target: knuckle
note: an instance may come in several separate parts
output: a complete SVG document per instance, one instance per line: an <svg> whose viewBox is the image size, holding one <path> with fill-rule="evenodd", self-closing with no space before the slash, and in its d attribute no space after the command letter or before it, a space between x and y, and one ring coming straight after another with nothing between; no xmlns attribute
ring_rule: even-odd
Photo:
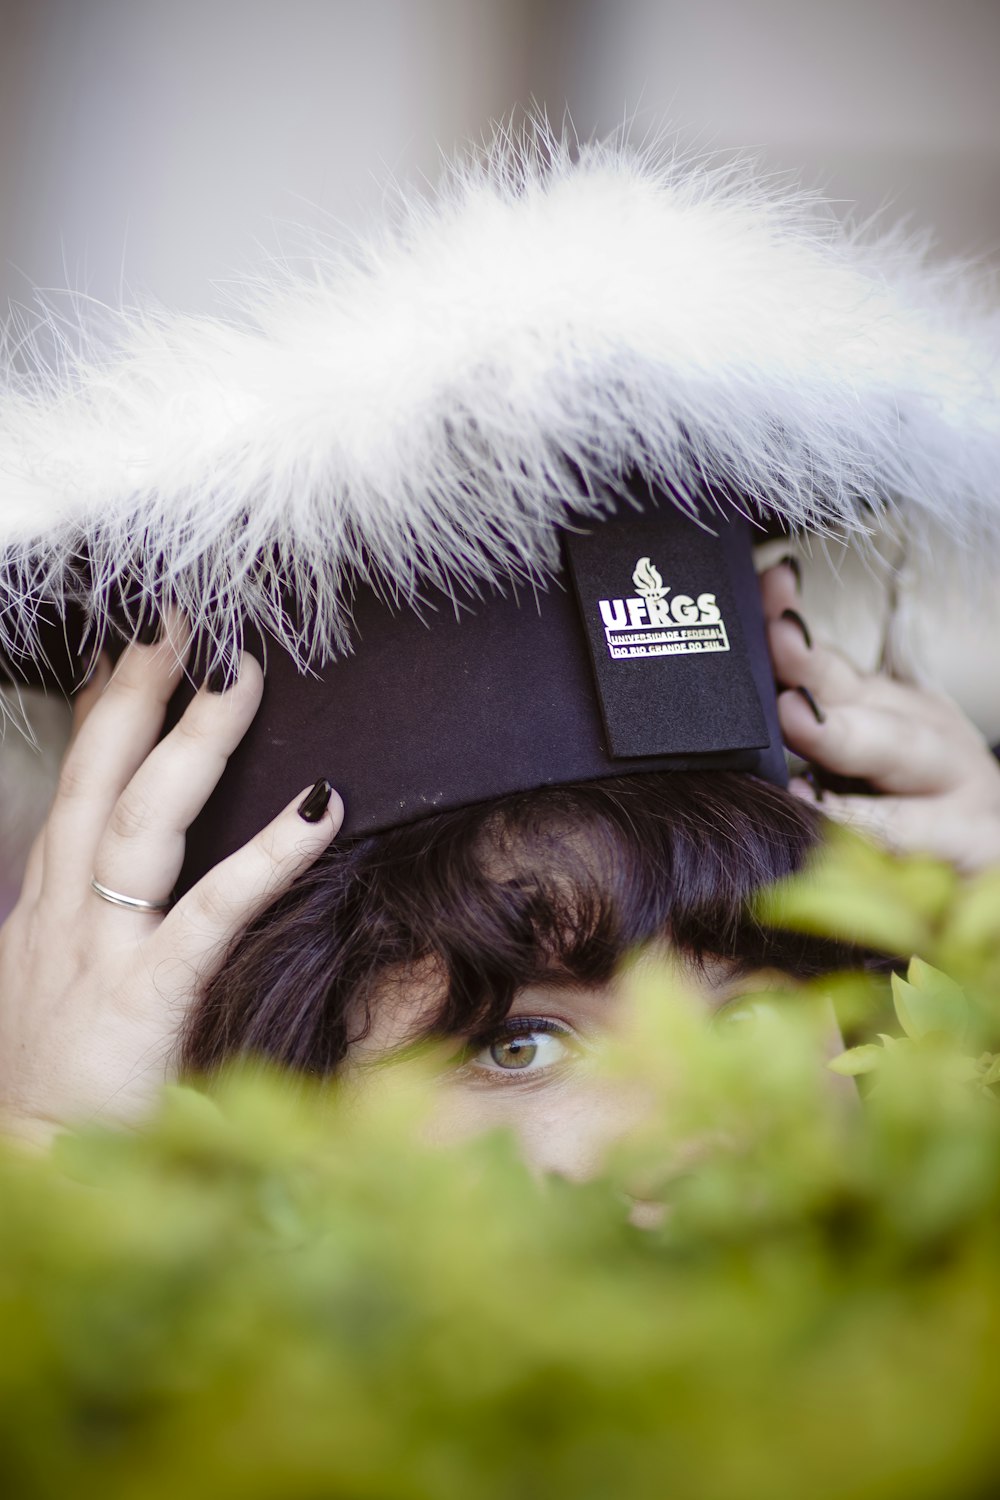
<svg viewBox="0 0 1000 1500"><path fill-rule="evenodd" d="M234 912L234 902L221 888L216 882L212 881L193 892L194 917L197 922L210 928L228 927L232 920Z"/></svg>
<svg viewBox="0 0 1000 1500"><path fill-rule="evenodd" d="M151 684L148 674L144 674L138 669L138 665L127 651L120 659L112 674L106 690L107 698L121 702L145 699L151 695Z"/></svg>
<svg viewBox="0 0 1000 1500"><path fill-rule="evenodd" d="M57 796L64 801L75 801L91 795L93 791L93 779L84 762L79 755L71 751L64 761L60 770L57 789Z"/></svg>
<svg viewBox="0 0 1000 1500"><path fill-rule="evenodd" d="M912 687L911 691L915 708L939 713L948 718L962 718L961 710L952 698L945 693L935 688L927 687Z"/></svg>
<svg viewBox="0 0 1000 1500"><path fill-rule="evenodd" d="M179 746L200 749L211 739L210 726L206 724L200 711L201 705L196 697L191 703L178 722L173 732L176 737L176 742Z"/></svg>
<svg viewBox="0 0 1000 1500"><path fill-rule="evenodd" d="M285 879L285 873L294 863L293 852L282 844L273 829L265 829L252 840L250 848L258 878L257 884L265 891L273 888Z"/></svg>
<svg viewBox="0 0 1000 1500"><path fill-rule="evenodd" d="M298 871L314 854L301 839L290 841L274 828L267 828L255 837L250 846L257 865L259 878L258 885L264 895L277 892L291 882Z"/></svg>
<svg viewBox="0 0 1000 1500"><path fill-rule="evenodd" d="M853 766L862 748L863 736L855 715L849 712L826 711L826 722L822 727L824 731L824 743L828 754L840 761L849 761Z"/></svg>
<svg viewBox="0 0 1000 1500"><path fill-rule="evenodd" d="M197 758L199 765L207 758L225 763L227 758L219 724L211 711L212 706L196 697L182 716L166 742L180 756Z"/></svg>
<svg viewBox="0 0 1000 1500"><path fill-rule="evenodd" d="M154 820L153 809L145 798L132 791L127 791L118 800L111 814L108 824L108 831L113 837L128 840L148 830Z"/></svg>

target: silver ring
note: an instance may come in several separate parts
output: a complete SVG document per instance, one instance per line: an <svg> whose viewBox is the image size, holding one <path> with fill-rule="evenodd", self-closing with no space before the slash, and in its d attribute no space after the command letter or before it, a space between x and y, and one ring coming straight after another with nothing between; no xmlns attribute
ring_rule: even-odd
<svg viewBox="0 0 1000 1500"><path fill-rule="evenodd" d="M138 911L160 913L169 910L173 904L172 897L162 901L151 901L115 892L100 884L96 878L92 878L90 883L93 891L100 897L111 904Z"/></svg>

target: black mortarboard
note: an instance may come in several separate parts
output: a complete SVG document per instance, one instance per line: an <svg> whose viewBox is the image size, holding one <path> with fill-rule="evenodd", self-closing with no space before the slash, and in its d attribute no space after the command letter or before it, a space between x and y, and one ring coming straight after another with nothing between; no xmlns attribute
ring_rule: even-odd
<svg viewBox="0 0 1000 1500"><path fill-rule="evenodd" d="M191 831L183 885L240 844L317 774L326 773L345 799L344 836L374 832L443 811L531 788L657 770L708 768L740 770L782 783L787 780L748 524L734 512L694 521L664 497L648 495L642 512L624 503L613 518L563 534L564 566L546 590L512 586L469 598L426 590L419 609L390 607L369 586L357 590L352 609L355 650L304 679L287 653L269 651L263 706L213 798Z"/></svg>

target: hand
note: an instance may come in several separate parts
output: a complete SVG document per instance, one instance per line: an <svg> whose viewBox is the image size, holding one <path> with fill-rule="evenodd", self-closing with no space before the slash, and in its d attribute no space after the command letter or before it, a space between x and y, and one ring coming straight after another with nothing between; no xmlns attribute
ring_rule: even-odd
<svg viewBox="0 0 1000 1500"><path fill-rule="evenodd" d="M838 652L813 639L801 614L795 571L784 562L761 575L762 596L775 677L787 689L778 695L779 718L786 744L797 755L835 776L862 780L871 788L871 795L823 789L821 775L813 781L794 778L791 789L802 798L819 803L825 814L871 835L900 853L927 853L949 861L967 873L1000 861L1000 767L979 732L950 698L881 676L861 674Z"/></svg>
<svg viewBox="0 0 1000 1500"><path fill-rule="evenodd" d="M73 731L51 813L32 850L20 899L0 932L0 1120L7 1132L41 1145L62 1128L96 1119L132 1124L140 1121L171 1071L177 1036L190 1007L244 925L275 899L325 848L340 826L344 810L335 792L316 822L297 816L298 798L246 846L214 868L167 913L132 910L106 902L91 889L91 877L112 890L154 902L168 898L181 869L186 830L204 804L259 707L263 679L258 663L244 654L236 683L222 694L201 688L174 729L158 744L168 701L181 677L189 645L186 622L175 614L166 616L160 645L128 647L112 673L105 658L90 682L77 696Z"/></svg>

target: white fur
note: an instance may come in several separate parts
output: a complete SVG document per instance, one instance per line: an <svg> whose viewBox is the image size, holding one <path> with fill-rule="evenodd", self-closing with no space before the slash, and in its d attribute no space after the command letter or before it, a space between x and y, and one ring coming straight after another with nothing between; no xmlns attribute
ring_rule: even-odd
<svg viewBox="0 0 1000 1500"><path fill-rule="evenodd" d="M1000 538L999 328L957 272L927 269L897 238L867 247L805 199L764 190L746 174L633 153L621 145L585 147L577 159L551 138L518 153L506 140L485 158L454 168L435 203L416 202L368 249L251 287L239 318L209 320L148 310L125 313L110 347L60 336L61 357L7 384L0 401L1 644L32 645L32 601L71 591L74 565L85 548L95 562L97 631L109 594L137 597L167 586L222 652L242 611L259 621L304 663L345 647L350 573L373 579L395 596L412 597L423 579L479 584L515 573L543 575L555 560L554 525L571 505L598 514L604 489L634 465L689 498L704 474L812 529L879 526L879 512L902 506L914 534L994 546ZM277 597L285 579L295 587L303 610L295 622L282 615Z"/></svg>

